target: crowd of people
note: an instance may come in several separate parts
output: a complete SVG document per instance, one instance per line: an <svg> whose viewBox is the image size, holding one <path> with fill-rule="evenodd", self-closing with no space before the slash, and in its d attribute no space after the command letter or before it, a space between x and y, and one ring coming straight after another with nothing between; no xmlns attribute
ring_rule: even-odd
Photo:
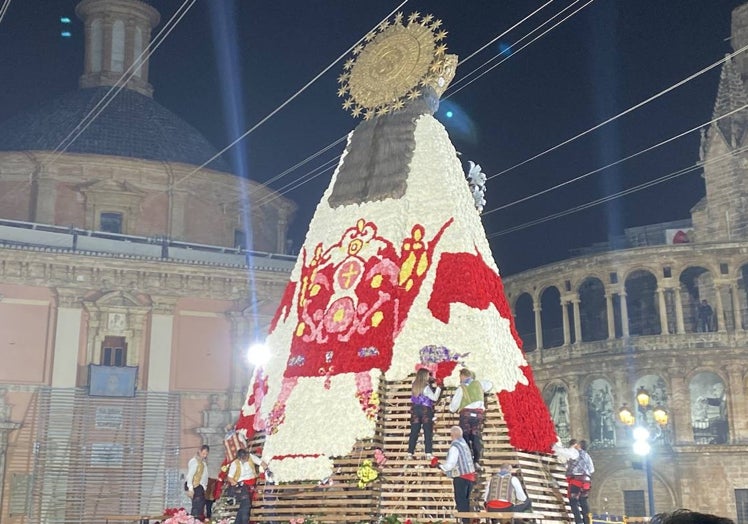
<svg viewBox="0 0 748 524"><path fill-rule="evenodd" d="M471 512L471 496L478 474L484 469L480 462L483 450L482 433L485 417L484 395L494 387L489 381L479 380L468 368L460 371L460 382L449 404L450 411L459 415L459 424L450 428L450 445L445 458L441 460L433 456L434 407L443 391L430 371L423 367L416 374L411 387L410 430L408 444L408 458L413 459L418 438L423 431L425 454L432 467L437 468L452 480L455 505L458 512ZM554 453L565 462L568 487L568 502L576 524L590 524L589 494L595 468L585 440L570 439L566 447L557 442L553 447ZM250 519L254 491L261 469L268 468L260 457L240 448L234 460L230 463L224 483L223 493L235 500L238 505L236 524L247 524ZM489 512L532 512L532 502L510 463L503 463L489 478L483 497L484 509ZM189 462L184 488L191 501L191 516L211 518L213 487L208 475L207 458L211 448L204 444ZM656 515L652 520L652 524L735 524L730 519L683 510L672 513ZM463 524L469 524L472 518L462 518Z"/></svg>

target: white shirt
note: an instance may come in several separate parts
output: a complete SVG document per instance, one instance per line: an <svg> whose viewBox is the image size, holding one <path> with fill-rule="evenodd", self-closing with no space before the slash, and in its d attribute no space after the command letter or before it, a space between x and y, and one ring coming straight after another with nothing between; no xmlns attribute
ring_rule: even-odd
<svg viewBox="0 0 748 524"><path fill-rule="evenodd" d="M188 463L188 469L186 479L189 491L193 491L195 486L193 486L193 479L198 469L199 462L202 461L204 466L202 474L199 483L205 489L207 489L208 477L208 463L197 456L193 456Z"/></svg>
<svg viewBox="0 0 748 524"><path fill-rule="evenodd" d="M238 459L231 462L227 476L230 479L234 479L238 467L240 467L239 475L236 481L239 483L256 478L257 467L251 467L248 461L240 463ZM249 459L257 466L261 465L261 459L254 454L250 454Z"/></svg>

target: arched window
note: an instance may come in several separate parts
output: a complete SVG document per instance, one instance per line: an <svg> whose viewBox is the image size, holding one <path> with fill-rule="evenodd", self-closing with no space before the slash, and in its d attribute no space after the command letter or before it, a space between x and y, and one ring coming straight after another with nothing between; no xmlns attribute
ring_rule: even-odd
<svg viewBox="0 0 748 524"><path fill-rule="evenodd" d="M90 49L90 66L92 72L101 72L102 67L103 36L101 19L95 19L91 24L91 31L90 36L91 40Z"/></svg>
<svg viewBox="0 0 748 524"><path fill-rule="evenodd" d="M702 372L695 375L689 384L692 425L695 444L726 444L728 440L728 420L726 390L724 382L715 372Z"/></svg>
<svg viewBox="0 0 748 524"><path fill-rule="evenodd" d="M543 397L553 420L557 435L562 442L566 442L571 438L570 430L568 393L566 387L561 384L550 384L544 390Z"/></svg>
<svg viewBox="0 0 748 524"><path fill-rule="evenodd" d="M112 32L111 69L114 72L124 72L125 45L125 34L124 21L118 20L113 23Z"/></svg>
<svg viewBox="0 0 748 524"><path fill-rule="evenodd" d="M588 387L586 393L588 411L590 448L599 448L614 447L616 442L615 427L615 416L612 392L612 388L610 384L606 379L599 378L592 381Z"/></svg>

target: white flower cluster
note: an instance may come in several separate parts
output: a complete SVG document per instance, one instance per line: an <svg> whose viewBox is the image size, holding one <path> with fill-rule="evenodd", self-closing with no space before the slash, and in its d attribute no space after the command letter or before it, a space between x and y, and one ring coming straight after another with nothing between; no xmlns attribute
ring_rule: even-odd
<svg viewBox="0 0 748 524"><path fill-rule="evenodd" d="M442 253L464 253L480 256L488 267L498 274L479 216L475 211L475 195L466 189L463 170L444 127L429 114L416 121L415 150L411 161L406 193L402 198L360 203L332 208L328 203L337 172L317 208L304 243L308 260L316 245L330 246L339 241L343 232L362 218L375 224L379 236L390 241L398 251L415 224L421 224L425 229L424 241L429 244L441 229L449 223L437 245L420 290L407 314L407 320L395 340L389 369L370 369L372 389L378 391L381 373L389 380L405 380L415 369L421 348L428 345L444 346L454 353L469 355L460 363L478 372L479 378L493 381L494 391L513 390L517 383L527 383L520 367L527 364L510 332L509 323L492 304L482 310L460 303L451 303L449 323L434 318L428 306ZM285 404L284 415L275 432L267 435L263 455L278 482L326 479L333 474L332 458L350 455L357 440L374 437L376 421L366 417L357 394L360 384L353 373L300 377L290 391L284 389L284 372L299 319L293 306L286 320L281 319L267 341L274 357L264 370L268 378L268 390L256 417L265 422L278 404ZM470 170L481 195L485 190L485 177L476 164ZM300 258L291 278L298 283L303 262ZM447 385L456 385L459 366L447 380Z"/></svg>
<svg viewBox="0 0 748 524"><path fill-rule="evenodd" d="M469 160L469 169L466 178L478 213L482 213L483 210L486 204L485 195L487 178L480 165Z"/></svg>

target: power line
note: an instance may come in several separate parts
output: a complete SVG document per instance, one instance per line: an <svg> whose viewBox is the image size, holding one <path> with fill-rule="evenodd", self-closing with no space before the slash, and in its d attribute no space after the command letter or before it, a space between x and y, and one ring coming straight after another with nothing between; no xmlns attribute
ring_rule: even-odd
<svg viewBox="0 0 748 524"><path fill-rule="evenodd" d="M52 152L53 158L44 164L48 168L56 162L59 158L108 106L124 87L134 74L135 70L146 60L150 57L186 14L197 0L185 0L156 35L149 45L140 54L107 92L55 148ZM11 192L6 197L20 192L31 186L32 179Z"/></svg>
<svg viewBox="0 0 748 524"><path fill-rule="evenodd" d="M509 32L517 27L530 18L535 14L551 3L554 0L551 0L526 16L506 30L495 37L460 62L462 64L477 55L481 51ZM294 166L286 170L279 175L265 182L265 184L271 183L279 178L286 175L300 166L305 164L309 161L318 156L321 151L320 151L308 157L304 160L298 163ZM539 29L545 25L577 3L582 0L575 0L574 2L549 19L545 22L529 33L517 41L516 43L520 42ZM325 151L336 145L346 138L347 134L338 139L334 142L325 147L322 151ZM280 193L281 196L302 185L303 184L294 185L290 190L286 191ZM493 59L500 57L504 53L498 53ZM468 76L484 66L480 66L477 69L467 75ZM523 49L532 43L530 42L521 48ZM456 82L459 83L463 77ZM493 67L499 66L502 62ZM537 38L532 41L538 40ZM576 13L572 13L571 16ZM590 2L595 0L590 0ZM539 37L544 35L540 35ZM446 99L447 97L443 97ZM308 181L312 179L306 180Z"/></svg>
<svg viewBox="0 0 748 524"><path fill-rule="evenodd" d="M202 164L171 184L171 188L174 188L186 179L192 176L245 138L290 103L321 77L341 60L350 54L360 42L364 40L365 36L360 38L344 52L313 78L284 102L237 138ZM373 30L404 6L409 0L404 0L400 4L379 22L374 26Z"/></svg>
<svg viewBox="0 0 748 524"><path fill-rule="evenodd" d="M669 143L700 129L715 123L722 119L748 108L748 103L719 117L706 122L692 128L644 149L620 159L571 179L560 183L548 188L481 213L484 216L494 213L543 195L560 188L583 179L646 153Z"/></svg>
<svg viewBox="0 0 748 524"><path fill-rule="evenodd" d="M343 136L303 160L298 162L284 171L268 180L262 184L266 185L276 181L316 158L342 142L346 139L347 135L343 135ZM341 155L338 155L335 159L339 159Z"/></svg>
<svg viewBox="0 0 748 524"><path fill-rule="evenodd" d="M729 60L748 49L747 45L732 53L728 54L723 58L691 75L654 95L614 116L550 148L506 169L488 177L488 180L507 173L540 157L574 141L635 110L643 106L668 93Z"/></svg>
<svg viewBox="0 0 748 524"><path fill-rule="evenodd" d="M136 70L150 57L182 19L197 0L184 0L175 13L157 34L150 44L140 54L107 92L83 118L79 124L60 142L53 152L53 158L46 166L53 164L95 120L108 106L135 74Z"/></svg>
<svg viewBox="0 0 748 524"><path fill-rule="evenodd" d="M335 156L326 162L294 180L275 191L275 193L260 200L255 204L258 206L263 206L268 204L279 198L285 194L307 183L316 178L333 170L336 166L338 161L342 155Z"/></svg>
<svg viewBox="0 0 748 524"><path fill-rule="evenodd" d="M590 0L589 2L570 15L565 18L525 45L507 55L503 52L498 53L470 72L460 78L451 84L444 99L449 98L471 83L489 72L500 65L514 55L518 53L551 30L565 21L594 0ZM534 29L510 45L510 48L518 44L571 8L582 0L575 0L573 2L557 13L539 25ZM476 73L484 67L504 55L505 58L487 70L482 73L472 81L458 89L454 89L468 78ZM480 51L521 23L528 19L531 15L528 16L500 35L493 39L487 44L478 50ZM478 51L467 57L472 58ZM451 88L453 91L449 92Z"/></svg>
<svg viewBox="0 0 748 524"><path fill-rule="evenodd" d="M0 8L0 23L1 23L10 6L11 0L5 0Z"/></svg>
<svg viewBox="0 0 748 524"><path fill-rule="evenodd" d="M748 146L745 146L719 156L702 163L675 171L651 181L646 182L628 189L576 206L572 208L502 230L487 235L488 239L499 237L571 214L575 213L618 198L637 192L695 171L705 166L725 159L748 150Z"/></svg>
<svg viewBox="0 0 748 524"><path fill-rule="evenodd" d="M496 36L481 47L463 59L458 62L458 66L462 65L468 61L514 29L539 12L553 2L555 0L550 0L537 9L501 33Z"/></svg>

